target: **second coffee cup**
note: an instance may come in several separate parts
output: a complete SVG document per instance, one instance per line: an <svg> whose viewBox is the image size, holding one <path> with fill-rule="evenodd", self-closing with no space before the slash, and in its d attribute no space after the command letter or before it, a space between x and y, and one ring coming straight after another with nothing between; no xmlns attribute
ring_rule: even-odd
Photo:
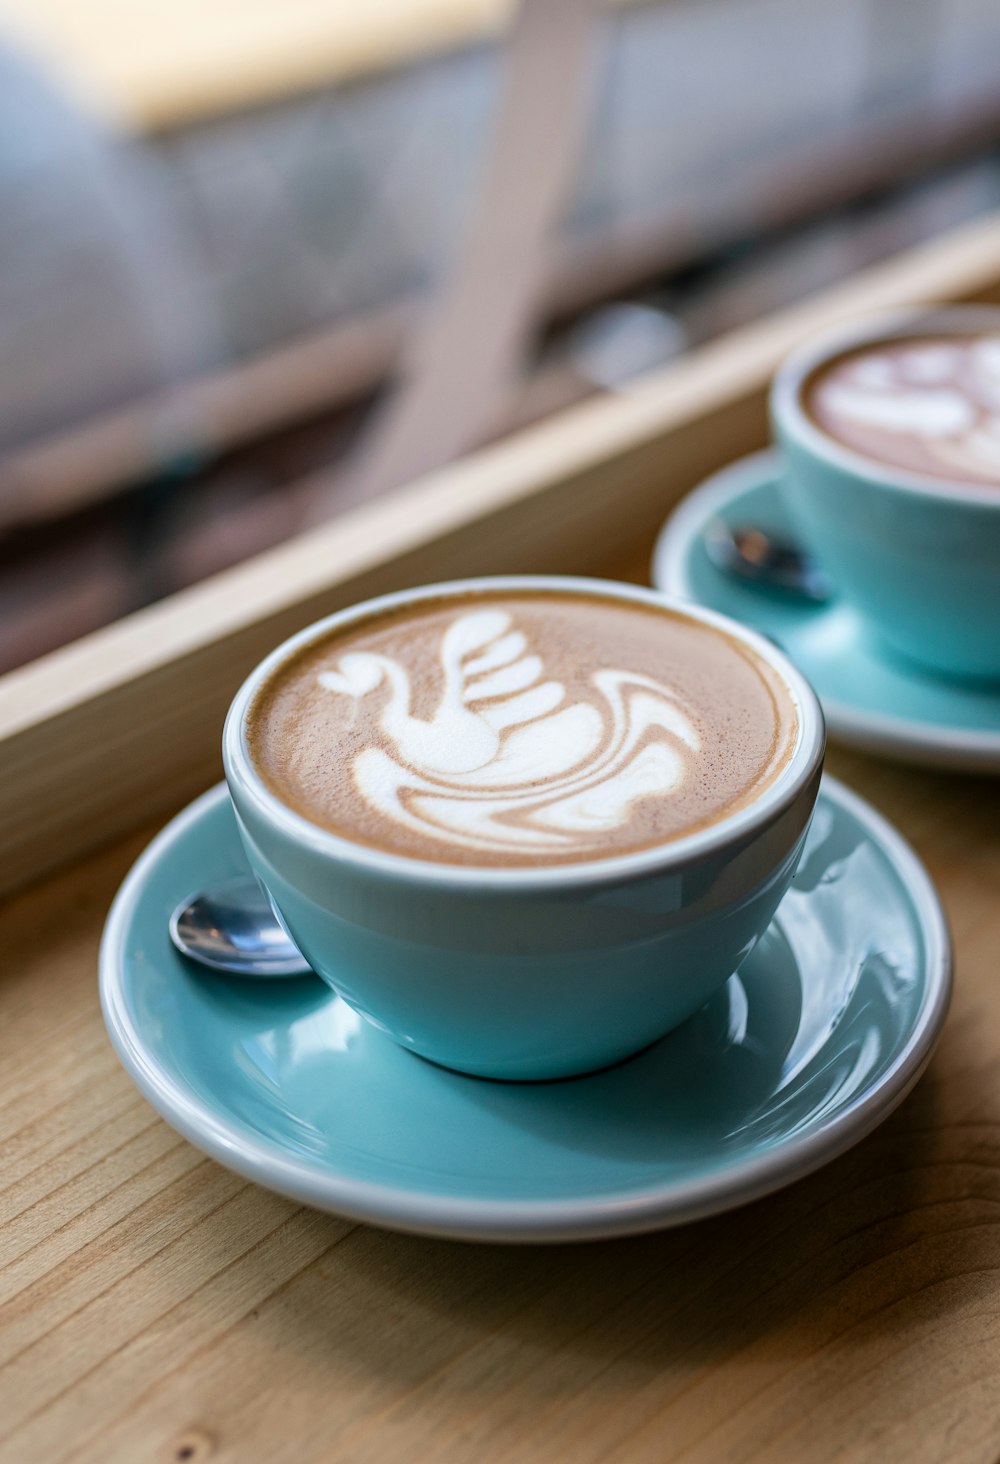
<svg viewBox="0 0 1000 1464"><path fill-rule="evenodd" d="M818 339L794 353L776 375L771 396L772 420L789 468L780 488L799 536L887 648L940 674L1000 679L1000 309L959 307L879 317Z"/></svg>

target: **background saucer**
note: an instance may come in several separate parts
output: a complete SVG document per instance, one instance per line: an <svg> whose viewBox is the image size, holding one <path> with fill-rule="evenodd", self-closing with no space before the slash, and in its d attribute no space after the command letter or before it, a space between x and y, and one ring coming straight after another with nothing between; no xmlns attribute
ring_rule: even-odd
<svg viewBox="0 0 1000 1464"><path fill-rule="evenodd" d="M788 534L788 521L775 484L784 468L779 453L770 450L745 458L718 473L688 495L667 522L655 547L652 581L657 588L729 615L765 634L781 646L812 683L823 705L830 733L844 743L923 765L971 771L1000 772L1000 686L942 679L883 653L856 612L840 599L825 605L803 604L742 581L715 567L704 550L703 530L715 516L733 525L754 525Z"/></svg>
<svg viewBox="0 0 1000 1464"><path fill-rule="evenodd" d="M121 1060L141 1090L173 1126L225 1166L313 1206L406 1230L471 1239L546 1240L609 1236L679 1223L750 1200L810 1171L866 1135L901 1100L924 1068L943 1021L950 991L950 946L936 895L925 873L897 833L856 796L828 778L823 786L802 866L771 928L740 974L690 1022L634 1059L593 1076L551 1083L513 1084L476 1079L445 1071L406 1052L357 1016L317 979L244 983L193 967L175 952L166 934L169 911L193 887L237 873L244 861L226 789L215 788L173 821L139 859L115 900L101 949L101 991L106 1023Z"/></svg>

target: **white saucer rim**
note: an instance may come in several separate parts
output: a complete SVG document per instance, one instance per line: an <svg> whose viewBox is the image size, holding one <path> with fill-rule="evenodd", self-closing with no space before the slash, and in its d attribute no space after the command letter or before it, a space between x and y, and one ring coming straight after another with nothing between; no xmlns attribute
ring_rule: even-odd
<svg viewBox="0 0 1000 1464"><path fill-rule="evenodd" d="M820 697L829 730L838 740L866 751L890 753L905 760L932 761L936 767L970 771L1000 772L1000 734L958 728L870 711L824 695ZM780 474L783 465L780 450L772 447L741 457L708 477L682 499L662 526L653 550L651 581L660 592L701 604L686 570L689 547L711 517L742 492ZM824 608L818 605L813 613L822 614ZM922 679L920 671L914 670L914 679Z"/></svg>
<svg viewBox="0 0 1000 1464"><path fill-rule="evenodd" d="M484 1241L547 1242L609 1238L681 1224L748 1203L807 1175L852 1147L883 1121L908 1094L928 1064L949 1007L952 983L951 938L937 892L917 856L895 828L865 800L826 774L822 785L827 796L847 809L885 852L908 894L925 942L927 980L924 1000L908 1037L889 1068L827 1124L812 1132L701 1178L601 1198L545 1200L462 1199L338 1177L329 1170L286 1156L270 1141L252 1138L226 1124L151 1061L130 1019L124 998L125 930L149 874L165 852L229 795L224 784L214 786L177 815L152 841L130 870L111 905L100 948L100 998L108 1033L121 1063L151 1105L179 1132L203 1152L248 1179L305 1204L354 1220L442 1238Z"/></svg>

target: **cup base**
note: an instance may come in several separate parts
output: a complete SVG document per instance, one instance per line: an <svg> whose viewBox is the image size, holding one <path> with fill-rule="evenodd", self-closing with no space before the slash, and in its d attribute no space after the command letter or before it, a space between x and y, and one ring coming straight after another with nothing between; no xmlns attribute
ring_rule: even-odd
<svg viewBox="0 0 1000 1464"><path fill-rule="evenodd" d="M698 1016L700 1009L674 1027L640 1047L591 1067L543 1076L490 1074L457 1066L425 1056L415 1049L397 1041L375 1022L368 1023L391 1040L411 1057L443 1072L491 1085L508 1085L516 1088L531 1085L555 1085L587 1079L623 1066L639 1058L671 1033L679 1031Z"/></svg>
<svg viewBox="0 0 1000 1464"><path fill-rule="evenodd" d="M958 665L958 658L946 654L939 659L915 653L907 646L900 644L880 626L865 617L861 611L856 611L864 634L879 654L896 663L905 671L931 677L958 690L1000 690L1000 667L984 668Z"/></svg>

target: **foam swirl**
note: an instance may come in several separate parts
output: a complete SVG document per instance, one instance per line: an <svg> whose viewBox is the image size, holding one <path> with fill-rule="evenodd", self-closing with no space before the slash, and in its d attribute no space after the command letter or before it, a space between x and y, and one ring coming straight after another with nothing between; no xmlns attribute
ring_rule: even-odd
<svg viewBox="0 0 1000 1464"><path fill-rule="evenodd" d="M358 699L386 686L389 690L377 722L379 743L362 747L353 760L355 790L368 807L402 829L480 853L566 854L627 825L639 801L669 796L683 787L702 748L693 713L669 687L638 671L609 667L592 672L593 700L568 701L564 683L546 676L543 663L506 610L487 608L458 615L442 636L438 652L441 692L430 718L413 715L414 688L410 670L393 657L363 650L342 655L336 670L320 671L317 682L328 692Z"/></svg>
<svg viewBox="0 0 1000 1464"><path fill-rule="evenodd" d="M1000 337L985 337L894 340L839 359L817 377L812 397L818 417L833 435L864 451L922 471L996 482L1000 479Z"/></svg>

